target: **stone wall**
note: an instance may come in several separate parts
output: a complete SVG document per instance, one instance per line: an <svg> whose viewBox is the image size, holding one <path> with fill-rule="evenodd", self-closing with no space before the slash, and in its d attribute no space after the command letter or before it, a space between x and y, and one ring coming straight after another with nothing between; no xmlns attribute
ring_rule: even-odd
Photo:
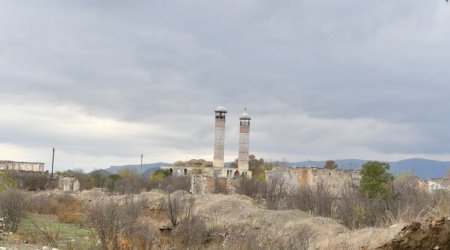
<svg viewBox="0 0 450 250"><path fill-rule="evenodd" d="M192 194L202 194L219 193L232 194L236 192L237 185L239 185L239 178L232 178L202 175L191 175L191 190L190 190Z"/></svg>
<svg viewBox="0 0 450 250"><path fill-rule="evenodd" d="M79 192L80 190L80 184L78 180L74 177L61 177L59 178L58 189L59 189L65 192Z"/></svg>
<svg viewBox="0 0 450 250"><path fill-rule="evenodd" d="M315 189L319 186L329 188L332 193L336 195L339 195L341 191L348 187L358 188L361 178L359 170L337 169L331 169L306 167L304 168L277 168L270 171L266 171L266 181L270 182L276 179L281 180L286 182L289 191L293 191L301 187L307 187Z"/></svg>
<svg viewBox="0 0 450 250"><path fill-rule="evenodd" d="M214 193L215 189L215 178L216 177L198 174L196 175L191 175L191 190L190 190L192 194L203 194Z"/></svg>
<svg viewBox="0 0 450 250"><path fill-rule="evenodd" d="M43 172L44 172L44 163L32 162L24 162L4 161L0 161L0 170L7 170L24 171Z"/></svg>

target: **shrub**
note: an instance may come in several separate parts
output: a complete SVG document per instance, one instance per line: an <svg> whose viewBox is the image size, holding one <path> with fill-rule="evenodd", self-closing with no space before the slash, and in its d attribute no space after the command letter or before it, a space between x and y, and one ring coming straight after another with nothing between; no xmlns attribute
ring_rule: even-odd
<svg viewBox="0 0 450 250"><path fill-rule="evenodd" d="M28 190L31 191L33 191L44 190L46 186L48 181L48 177L47 174L43 173L26 173L23 180L23 187Z"/></svg>
<svg viewBox="0 0 450 250"><path fill-rule="evenodd" d="M23 193L19 191L14 189L8 189L0 194L0 216L3 217L3 222L5 230L11 232L16 232L24 215L24 198Z"/></svg>

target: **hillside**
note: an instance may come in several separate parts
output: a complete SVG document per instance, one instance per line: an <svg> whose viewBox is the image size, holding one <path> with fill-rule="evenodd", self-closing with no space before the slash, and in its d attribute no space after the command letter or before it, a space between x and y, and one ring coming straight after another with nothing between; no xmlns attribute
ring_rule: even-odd
<svg viewBox="0 0 450 250"><path fill-rule="evenodd" d="M128 169L136 171L138 173L143 174L148 173L157 169L161 167L162 166L173 165L169 163L157 162L157 163L142 164L142 170L140 164L136 164L134 165L132 164L128 165L116 166L112 166L108 168L104 169L106 171L112 174L116 174L119 171L123 169Z"/></svg>
<svg viewBox="0 0 450 250"><path fill-rule="evenodd" d="M389 228L369 228L358 230L350 230L333 219L313 216L307 213L297 210L268 210L257 204L250 197L239 195L207 194L191 196L185 191L176 191L170 196L179 197L183 200L191 197L195 200L193 209L194 213L202 218L208 228L214 228L214 231L223 236L219 245L209 245L206 249L267 249L279 247L289 248L293 244L301 249L305 246L309 249L362 249L371 249L381 245L392 239L402 229L401 225L395 225ZM150 216L145 219L150 222L154 232L170 223L164 213L157 212L164 207L163 203L168 194L160 190L153 190L135 196L136 201L145 201L145 205L150 211L145 212ZM85 202L104 196L96 191L83 191L80 195L80 199ZM127 196L114 196L114 198L126 203Z"/></svg>

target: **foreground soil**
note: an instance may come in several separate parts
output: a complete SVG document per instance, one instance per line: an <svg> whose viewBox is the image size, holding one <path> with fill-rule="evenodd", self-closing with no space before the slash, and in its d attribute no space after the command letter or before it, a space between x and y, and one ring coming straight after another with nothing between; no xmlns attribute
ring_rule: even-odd
<svg viewBox="0 0 450 250"><path fill-rule="evenodd" d="M288 249L375 249L380 246L385 247L380 249L418 249L420 248L398 248L404 245L389 245L385 242L393 243L404 225L395 225L388 228L367 228L359 230L350 230L333 219L313 216L307 213L296 210L285 210L279 211L269 210L256 203L250 197L239 195L208 194L192 196L195 200L194 213L202 218L208 228L215 228L217 233L211 244L201 246L206 249L271 249L282 241ZM145 210L142 214L141 220L146 222L156 236L151 249L184 249L180 246L172 245L176 234L166 235L159 230L170 224L163 210L163 203L168 194L160 190L153 190L138 195L134 195L132 199L144 203ZM60 249L88 249L89 245L96 245L97 241L88 228L73 224L60 224L51 217L32 215L35 220L46 222L43 226L54 225L47 222L55 222L54 226L61 235L59 245ZM29 233L21 233L21 237L9 236L5 237L0 242L0 246L14 247L18 249L39 249L39 239L32 240ZM125 204L130 197L118 195L110 196L98 190L92 190L73 195L85 204L98 200L116 199ZM170 196L191 197L187 192L177 191ZM30 223L25 223L22 232L27 232L27 227ZM47 193L41 193L33 195L52 195ZM173 242L167 245L167 239ZM29 243L21 243L25 239ZM425 247L420 249L434 249Z"/></svg>
<svg viewBox="0 0 450 250"><path fill-rule="evenodd" d="M404 227L398 235L391 241L378 248L379 249L387 250L426 249L450 249L450 221L444 217L440 219L433 220L429 223L424 225L418 222L412 223Z"/></svg>

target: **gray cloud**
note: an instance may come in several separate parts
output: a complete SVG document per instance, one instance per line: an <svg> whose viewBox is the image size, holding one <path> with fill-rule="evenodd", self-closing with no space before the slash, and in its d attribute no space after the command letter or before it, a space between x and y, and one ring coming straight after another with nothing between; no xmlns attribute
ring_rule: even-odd
<svg viewBox="0 0 450 250"><path fill-rule="evenodd" d="M237 118L243 107L247 106L252 115L251 151L265 158L294 160L340 158L392 158L415 156L445 159L450 149L447 130L450 121L446 115L450 110L447 94L450 90L448 69L450 54L446 47L450 37L448 9L443 1L422 2L406 1L288 1L249 1L134 1L126 3L122 1L42 1L36 2L14 1L0 1L0 110L8 119L0 119L2 158L48 161L48 157L36 153L56 145L67 158L63 166L92 168L128 162L142 152L146 153L148 161L174 161L191 157L211 158L213 129L212 111L217 104L228 106L230 115L227 122L226 153L228 160L233 160L237 153Z"/></svg>

